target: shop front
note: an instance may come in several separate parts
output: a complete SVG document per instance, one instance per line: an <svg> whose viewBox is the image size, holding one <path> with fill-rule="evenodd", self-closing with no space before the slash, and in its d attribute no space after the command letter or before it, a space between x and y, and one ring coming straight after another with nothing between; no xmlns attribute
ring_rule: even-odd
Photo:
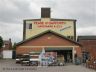
<svg viewBox="0 0 96 72"><path fill-rule="evenodd" d="M46 50L46 52L56 52L57 53L57 57L62 55L64 58L64 62L68 63L73 62L73 58L74 59L72 55L73 55L73 51L72 53L73 49L72 47L58 47L60 48L56 47L54 48L45 48Z"/></svg>
<svg viewBox="0 0 96 72"><path fill-rule="evenodd" d="M41 52L44 47L46 53L47 52L56 52L57 53L57 57L61 57L64 58L64 62L68 63L73 62L74 63L75 54L77 54L79 57L81 53L81 48L80 44L79 44L76 42L66 38L66 37L63 36L58 34L59 33L56 33L52 31L48 31L46 32L45 32L34 37L26 40L17 44L16 52L17 56L19 54L28 53L34 51L34 52L39 51Z"/></svg>

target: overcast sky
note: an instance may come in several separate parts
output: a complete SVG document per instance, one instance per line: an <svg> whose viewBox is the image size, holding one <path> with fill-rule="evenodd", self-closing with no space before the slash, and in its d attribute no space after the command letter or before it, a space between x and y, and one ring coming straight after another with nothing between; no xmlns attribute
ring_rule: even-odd
<svg viewBox="0 0 96 72"><path fill-rule="evenodd" d="M10 38L11 38L13 42L17 42L21 41L23 37L22 38L23 34L23 19L32 19L41 18L41 7L50 7L51 9L51 13L52 11L51 16L53 18L57 18L72 19L76 19L77 21L77 35L96 35L96 0L0 0L0 36L2 36L4 40L6 40Z"/></svg>

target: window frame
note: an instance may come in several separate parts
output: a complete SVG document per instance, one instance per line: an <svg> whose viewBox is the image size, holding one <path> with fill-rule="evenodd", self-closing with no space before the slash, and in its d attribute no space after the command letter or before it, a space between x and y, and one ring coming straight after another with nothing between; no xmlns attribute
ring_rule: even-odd
<svg viewBox="0 0 96 72"><path fill-rule="evenodd" d="M28 29L32 29L32 24L31 22L28 26Z"/></svg>

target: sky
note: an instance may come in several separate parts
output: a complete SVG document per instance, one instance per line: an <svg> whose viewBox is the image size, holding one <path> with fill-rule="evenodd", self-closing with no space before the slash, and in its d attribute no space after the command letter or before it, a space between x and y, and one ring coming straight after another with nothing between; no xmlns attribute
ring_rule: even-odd
<svg viewBox="0 0 96 72"><path fill-rule="evenodd" d="M12 40L12 42L20 42L23 38L23 20L26 19L36 19L41 18L41 7L50 7L51 9L51 18L71 19L75 19L77 20L76 24L77 36L80 35L96 35L96 0L0 0L0 36L4 37L3 38L3 40L8 40L10 37Z"/></svg>

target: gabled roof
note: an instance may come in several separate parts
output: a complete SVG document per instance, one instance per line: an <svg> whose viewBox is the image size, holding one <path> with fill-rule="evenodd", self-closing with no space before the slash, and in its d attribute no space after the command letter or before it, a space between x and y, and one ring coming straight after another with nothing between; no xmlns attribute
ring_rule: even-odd
<svg viewBox="0 0 96 72"><path fill-rule="evenodd" d="M74 43L80 46L82 46L80 44L75 41L72 40L67 38L64 36L56 32L50 30L46 30L48 31L45 31L32 37L22 41L16 44L18 46L24 43L25 42L29 41L36 38L48 33L51 33L60 37Z"/></svg>
<svg viewBox="0 0 96 72"><path fill-rule="evenodd" d="M77 38L78 42L80 40L96 40L96 36L78 36L78 40Z"/></svg>

